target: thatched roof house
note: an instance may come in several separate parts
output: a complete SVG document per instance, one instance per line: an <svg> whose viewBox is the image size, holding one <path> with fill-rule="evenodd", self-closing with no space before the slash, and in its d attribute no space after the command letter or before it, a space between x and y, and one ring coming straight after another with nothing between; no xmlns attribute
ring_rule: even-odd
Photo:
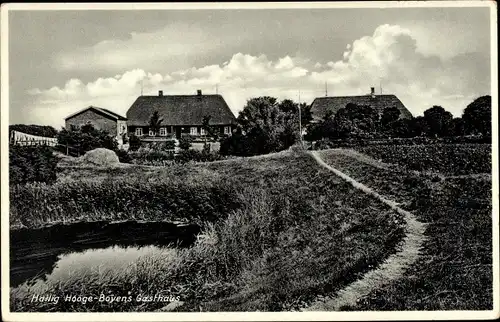
<svg viewBox="0 0 500 322"><path fill-rule="evenodd" d="M161 137L174 136L178 138L184 133L196 136L201 136L205 135L205 131L201 128L204 116L210 116L210 126L218 126L222 134L230 134L236 122L236 118L221 95L203 95L200 89L196 95L164 95L161 90L158 96L139 96L127 112L127 120L129 133L133 133L138 136ZM158 133L153 132L149 127L151 117L156 110L162 120Z"/></svg>
<svg viewBox="0 0 500 322"><path fill-rule="evenodd" d="M396 107L401 113L399 118L411 118L413 117L411 113L404 105L397 96L391 94L377 95L374 92L374 88L371 89L371 94L356 96L319 97L314 100L311 106L311 111L313 115L313 119L317 121L323 118L327 111L331 111L335 114L340 108L345 108L348 103L352 103L358 105L370 106L374 109L381 115L384 109L388 107Z"/></svg>

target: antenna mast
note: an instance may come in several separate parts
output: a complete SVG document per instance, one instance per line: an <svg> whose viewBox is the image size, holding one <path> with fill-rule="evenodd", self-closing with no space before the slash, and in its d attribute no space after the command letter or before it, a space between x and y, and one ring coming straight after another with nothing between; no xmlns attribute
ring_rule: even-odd
<svg viewBox="0 0 500 322"><path fill-rule="evenodd" d="M328 85L326 81L325 82L325 97L328 96Z"/></svg>

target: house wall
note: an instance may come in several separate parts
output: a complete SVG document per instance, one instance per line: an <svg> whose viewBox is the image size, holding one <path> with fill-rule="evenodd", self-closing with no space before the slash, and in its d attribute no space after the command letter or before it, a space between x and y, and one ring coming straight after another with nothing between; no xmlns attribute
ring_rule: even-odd
<svg viewBox="0 0 500 322"><path fill-rule="evenodd" d="M127 122L124 120L118 120L116 124L117 126L117 133L121 135L121 134L126 133L127 133Z"/></svg>
<svg viewBox="0 0 500 322"><path fill-rule="evenodd" d="M163 127L167 129L167 134L164 139L166 139L177 133L177 129L181 129L181 135L187 134L191 134L191 127L197 127L197 136L201 136L201 132L202 126L200 125L190 125L178 126L164 125L159 127L161 128ZM233 126L229 124L227 125L223 125L217 126L220 134L224 136L224 127L229 125L229 131L231 135ZM149 137L149 126L140 126L143 130L143 137ZM128 126L128 132L129 136L136 133L134 132L138 126ZM156 137L162 137L157 132Z"/></svg>
<svg viewBox="0 0 500 322"><path fill-rule="evenodd" d="M68 130L71 125L79 127L86 124L90 123L97 129L103 130L107 131L110 135L115 136L117 135L117 122L101 115L91 110L88 110L71 118L66 120L65 125Z"/></svg>

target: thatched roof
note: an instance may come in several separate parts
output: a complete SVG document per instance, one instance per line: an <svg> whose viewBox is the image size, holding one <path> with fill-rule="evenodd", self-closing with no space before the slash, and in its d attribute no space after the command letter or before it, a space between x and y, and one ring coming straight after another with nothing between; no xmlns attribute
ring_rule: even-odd
<svg viewBox="0 0 500 322"><path fill-rule="evenodd" d="M126 120L126 118L114 112L104 108L93 106L89 106L70 115L65 118L65 120L67 120L89 110L91 110L99 114L111 119L116 120Z"/></svg>
<svg viewBox="0 0 500 322"><path fill-rule="evenodd" d="M201 93L197 95L174 95L142 96L138 97L127 112L128 126L147 126L154 111L158 111L159 115L163 120L162 124L167 125L201 125L204 116L211 116L210 125L223 125L235 123L236 119L234 115L221 95L201 95Z"/></svg>
<svg viewBox="0 0 500 322"><path fill-rule="evenodd" d="M316 98L312 103L311 110L314 120L318 120L322 118L329 109L335 114L340 108L345 108L348 103L352 103L358 105L370 106L374 109L381 115L384 109L388 107L397 107L401 113L399 118L412 118L413 116L398 98L394 95L375 95L367 94L369 95L351 96L325 97Z"/></svg>

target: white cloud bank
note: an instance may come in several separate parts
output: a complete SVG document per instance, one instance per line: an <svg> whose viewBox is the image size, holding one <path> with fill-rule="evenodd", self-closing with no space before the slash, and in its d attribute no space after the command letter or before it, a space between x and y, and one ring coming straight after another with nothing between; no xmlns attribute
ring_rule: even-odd
<svg viewBox="0 0 500 322"><path fill-rule="evenodd" d="M256 56L240 53L235 54L229 61L220 64L182 70L166 74L154 70L133 69L117 75L98 79L85 84L78 79L69 79L64 86L45 89L33 89L28 92L34 97L32 118L34 122L59 126L63 124L63 118L75 111L89 105L105 107L125 115L127 110L143 89L145 95L156 95L159 89L166 94L193 94L200 88L207 94L215 92L216 85L235 114L242 109L247 99L254 96L266 95L297 100L300 91L302 101L312 102L315 97L324 96L324 85L328 82L328 95L356 95L368 93L371 86L378 88L382 84L383 92L397 95L415 116L421 114L426 109L438 103L458 117L469 102L476 97L490 92L489 73L482 73L476 66L478 58L473 54L464 54L446 59L420 52L411 30L395 25L382 25L375 30L373 35L363 37L346 46L342 59L328 62L313 62L288 56L272 61L264 55Z"/></svg>

